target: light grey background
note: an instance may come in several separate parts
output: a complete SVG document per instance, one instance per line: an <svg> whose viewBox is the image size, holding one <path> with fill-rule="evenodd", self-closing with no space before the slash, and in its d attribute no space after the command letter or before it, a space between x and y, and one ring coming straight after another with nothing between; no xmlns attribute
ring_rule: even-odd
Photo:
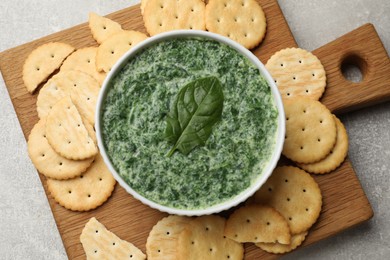
<svg viewBox="0 0 390 260"><path fill-rule="evenodd" d="M1 79L0 84L0 237L0 259L67 259L66 254L45 195L37 174L28 157L25 141L3 81ZM383 104L351 113L342 117L348 131L350 139L349 155L365 191L373 207L375 215L371 221L313 245L288 255L285 259L390 259L390 183L389 179L390 161L390 101ZM278 0L281 8L300 47L310 50L315 49L368 22L374 24L388 52L390 48L390 1L386 0ZM130 6L138 0L118 0L114 1L102 0L0 0L0 51L16 46L86 21L88 16L88 12L93 11L103 15Z"/></svg>

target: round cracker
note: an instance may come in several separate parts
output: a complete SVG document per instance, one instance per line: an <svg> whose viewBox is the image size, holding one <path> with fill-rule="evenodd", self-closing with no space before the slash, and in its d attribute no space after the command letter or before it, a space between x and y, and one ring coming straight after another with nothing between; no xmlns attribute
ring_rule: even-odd
<svg viewBox="0 0 390 260"><path fill-rule="evenodd" d="M90 14L89 12L89 24L88 24L92 34L93 38L100 44L112 35L120 32L123 31L120 24L116 22L105 17L103 17L95 13L91 12Z"/></svg>
<svg viewBox="0 0 390 260"><path fill-rule="evenodd" d="M96 56L98 47L88 47L82 48L77 50L69 56L67 58L63 63L61 67L61 71L76 70L84 72L88 74L98 81L101 86L106 76L106 72L98 72L96 68Z"/></svg>
<svg viewBox="0 0 390 260"><path fill-rule="evenodd" d="M336 143L332 149L329 155L323 159L315 163L309 164L298 164L299 167L309 172L316 174L324 174L332 171L338 167L345 159L347 155L348 151L348 137L347 132L344 126L338 118L334 116L337 128L337 132Z"/></svg>
<svg viewBox="0 0 390 260"><path fill-rule="evenodd" d="M292 236L290 244L286 245L278 243L256 243L255 245L265 251L271 253L277 254L281 254L289 252L295 249L302 244L302 243L305 239L308 233L307 231L300 233Z"/></svg>
<svg viewBox="0 0 390 260"><path fill-rule="evenodd" d="M145 13L144 12L144 9L146 4L148 0L141 0L140 4L141 14Z"/></svg>
<svg viewBox="0 0 390 260"><path fill-rule="evenodd" d="M284 145L282 153L287 157L292 160L299 163L311 163L316 162L326 157L334 146L336 142L336 124L332 114L325 106L318 101L300 97L301 98L287 99L283 100L286 118L286 133Z"/></svg>
<svg viewBox="0 0 390 260"><path fill-rule="evenodd" d="M152 36L164 32L173 30L184 29L205 30L205 3L201 0L147 0L144 7L143 17L144 23L148 33Z"/></svg>
<svg viewBox="0 0 390 260"><path fill-rule="evenodd" d="M47 116L52 108L58 101L67 96L70 96L83 118L87 119L88 123L94 124L95 116L95 111L97 99L100 89L99 83L91 76L83 72L74 70L70 70L68 71L62 71L53 77L41 90L38 96L37 105L38 113L40 118Z"/></svg>
<svg viewBox="0 0 390 260"><path fill-rule="evenodd" d="M98 71L102 71L109 72L118 59L125 53L137 44L142 41L148 38L145 34L137 31L124 31L113 35L106 39L98 48L96 59L96 67Z"/></svg>
<svg viewBox="0 0 390 260"><path fill-rule="evenodd" d="M310 52L299 48L288 48L277 52L267 61L266 68L274 79L283 98L303 97L307 97L314 100L319 100L325 90L326 82L326 73L323 66L318 58Z"/></svg>
<svg viewBox="0 0 390 260"><path fill-rule="evenodd" d="M34 165L40 173L50 178L61 180L72 178L79 176L90 166L94 159L94 158L83 160L76 161L74 160L69 160L61 156L55 152L49 144L46 138L45 132L45 128L46 120L42 118L33 128L29 136L28 141L28 152L31 159Z"/></svg>
<svg viewBox="0 0 390 260"><path fill-rule="evenodd" d="M45 130L47 139L52 148L63 157L73 160L81 160L89 158L97 154L98 151L95 143L88 133L88 131L83 123L81 116L69 97L65 97L58 102L51 110L47 117Z"/></svg>
<svg viewBox="0 0 390 260"><path fill-rule="evenodd" d="M283 166L275 169L271 176L261 188L260 190L255 193L255 201L260 203L267 204L275 208L287 220L292 235L307 231L316 221L320 214L322 203L322 195L318 185L314 179L306 172L296 167L288 166Z"/></svg>
<svg viewBox="0 0 390 260"><path fill-rule="evenodd" d="M146 248L147 258L150 260L173 260L177 259L178 243L178 238L181 232L191 219L187 217L171 215L167 217L162 219L153 227L148 236L146 244Z"/></svg>
<svg viewBox="0 0 390 260"><path fill-rule="evenodd" d="M74 211L87 211L95 208L103 204L111 195L116 182L106 166L100 154L98 154L92 164L87 170L87 171L80 176L72 179L59 181L60 180L47 179L47 186L49 191L53 197L61 206Z"/></svg>
<svg viewBox="0 0 390 260"><path fill-rule="evenodd" d="M94 124L95 122L95 113L97 100L100 90L98 82L93 78L86 74L83 77L75 78L76 86L70 92L70 96L73 102L77 108L82 117L86 119L89 123Z"/></svg>
<svg viewBox="0 0 390 260"><path fill-rule="evenodd" d="M244 250L242 244L225 237L223 233L226 220L218 215L206 215L208 216L203 216L193 219L184 229L179 236L178 253L178 259L194 260L203 259L229 259L233 260L238 259L243 259Z"/></svg>
<svg viewBox="0 0 390 260"><path fill-rule="evenodd" d="M37 88L39 84L45 81L54 71L60 67L65 58L69 55L74 51L73 47L67 44L58 42L52 42L40 46L32 51L27 58L23 66L23 80L27 90L31 93Z"/></svg>
<svg viewBox="0 0 390 260"><path fill-rule="evenodd" d="M266 31L266 19L263 10L257 1L253 0L244 0L240 1L234 0L210 0L206 7L205 22L206 20L206 27L208 31L220 34L228 37L249 49L256 47L264 38Z"/></svg>
<svg viewBox="0 0 390 260"><path fill-rule="evenodd" d="M257 242L263 242L268 243L276 241L283 244L289 244L291 235L287 221L280 213L270 206L262 205L246 205L248 206L241 207L236 210L230 216L226 223L224 232L225 236L233 240L241 243L250 242L256 243Z"/></svg>
<svg viewBox="0 0 390 260"><path fill-rule="evenodd" d="M51 78L40 90L37 99L37 110L39 118L41 119L47 116L54 105L58 102L63 98L67 96L69 96L69 91L67 89L63 89L58 83L55 79L61 75L61 73L59 73Z"/></svg>

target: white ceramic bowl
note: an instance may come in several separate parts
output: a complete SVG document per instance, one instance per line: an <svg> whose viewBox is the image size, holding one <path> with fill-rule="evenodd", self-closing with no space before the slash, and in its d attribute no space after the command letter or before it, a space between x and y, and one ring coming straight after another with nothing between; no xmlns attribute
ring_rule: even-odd
<svg viewBox="0 0 390 260"><path fill-rule="evenodd" d="M97 101L96 122L95 126L98 144L102 156L106 164L116 180L125 190L143 203L151 207L167 213L181 215L196 216L217 213L235 206L244 201L258 190L266 181L271 174L279 159L283 146L285 134L285 118L283 106L280 94L272 78L264 66L255 55L239 44L225 37L210 32L191 30L177 30L164 33L151 37L140 43L121 57L118 62L114 65L104 82ZM251 61L259 70L261 74L266 80L271 88L272 93L279 113L278 120L278 126L276 144L271 159L263 172L252 185L232 199L222 203L204 209L192 210L179 209L165 206L152 201L144 197L130 187L120 176L114 168L106 152L103 142L101 127L101 113L104 100L111 81L121 69L124 65L138 53L144 49L159 42L176 38L195 38L193 37L211 39L225 44L236 50Z"/></svg>

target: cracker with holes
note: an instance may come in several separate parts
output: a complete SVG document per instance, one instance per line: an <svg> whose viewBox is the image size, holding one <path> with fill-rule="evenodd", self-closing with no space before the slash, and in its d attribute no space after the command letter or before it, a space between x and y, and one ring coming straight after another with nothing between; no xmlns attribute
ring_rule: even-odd
<svg viewBox="0 0 390 260"><path fill-rule="evenodd" d="M174 30L184 29L205 30L205 3L201 0L187 0L183 1L171 0L147 0L144 7L143 16L144 23L147 31L151 36L164 32Z"/></svg>
<svg viewBox="0 0 390 260"><path fill-rule="evenodd" d="M144 9L146 4L148 0L141 0L140 4L141 14L145 13L144 12Z"/></svg>
<svg viewBox="0 0 390 260"><path fill-rule="evenodd" d="M58 83L57 78L61 76L63 74L59 73L54 76L48 81L45 84L40 90L37 99L37 104L36 102L38 115L41 119L47 116L54 105L58 102L65 97L69 96L69 92L67 89L63 89Z"/></svg>
<svg viewBox="0 0 390 260"><path fill-rule="evenodd" d="M206 215L193 219L184 229L179 236L178 251L178 259L196 260L201 259L207 260L208 259L243 259L244 250L242 244L234 241L224 236L225 219L216 215Z"/></svg>
<svg viewBox="0 0 390 260"><path fill-rule="evenodd" d="M302 244L302 243L305 239L308 233L307 231L291 236L291 243L286 245L285 244L277 243L256 243L255 245L257 246L263 250L269 253L277 254L281 254L289 252L295 249Z"/></svg>
<svg viewBox="0 0 390 260"><path fill-rule="evenodd" d="M299 163L311 163L316 162L324 158L330 153L336 142L336 124L333 116L329 110L322 104L318 101L300 97L301 98L287 99L283 100L286 118L286 133L284 145L282 153L287 157L292 160Z"/></svg>
<svg viewBox="0 0 390 260"><path fill-rule="evenodd" d="M80 175L86 171L93 161L93 158L88 158L90 159L75 161L77 160L69 160L61 156L55 152L49 144L46 138L45 132L45 128L46 120L42 118L34 127L31 132L28 139L28 152L31 159L34 165L40 173L50 178L60 180L72 178L76 177Z"/></svg>
<svg viewBox="0 0 390 260"><path fill-rule="evenodd" d="M107 18L101 16L95 13L91 12L89 15L89 27L91 31L93 38L100 44L112 35L120 32L123 31L120 24Z"/></svg>
<svg viewBox="0 0 390 260"><path fill-rule="evenodd" d="M91 76L83 72L74 70L70 70L68 71L62 71L56 75L46 83L39 93L37 101L37 110L40 118L47 116L54 105L61 99L69 95L76 106L82 117L86 119L89 123L94 124L95 109L100 87L98 82Z"/></svg>
<svg viewBox="0 0 390 260"><path fill-rule="evenodd" d="M315 100L319 100L325 90L326 84L326 73L323 66L318 58L310 52L299 48L287 48L276 53L267 61L266 68L274 79L283 98L306 97Z"/></svg>
<svg viewBox="0 0 390 260"><path fill-rule="evenodd" d="M206 27L208 31L228 37L249 49L253 48L260 44L264 37L266 32L266 20L265 15L259 3L255 0L210 0L206 7L206 16L205 14Z"/></svg>
<svg viewBox="0 0 390 260"><path fill-rule="evenodd" d="M49 191L53 197L61 206L74 211L87 211L95 208L103 204L111 195L114 189L116 181L115 180L106 166L100 154L98 154L89 168L79 177L67 180L61 180L47 179L47 186Z"/></svg>
<svg viewBox="0 0 390 260"><path fill-rule="evenodd" d="M247 242L251 242L255 243L260 242L271 243L277 242L283 244L289 244L291 235L287 221L280 213L270 206L253 204L238 208L229 218L226 223L224 232L225 236L235 241L243 243Z"/></svg>
<svg viewBox="0 0 390 260"><path fill-rule="evenodd" d="M107 74L103 72L98 72L96 68L96 56L98 47L85 47L87 48L78 49L68 57L63 63L61 67L61 71L76 70L84 72L88 74L94 78L98 81L101 86Z"/></svg>
<svg viewBox="0 0 390 260"><path fill-rule="evenodd" d="M191 219L188 217L171 215L162 219L153 227L148 236L146 244L146 248L147 258L150 260L173 260L177 259L178 243L178 238L180 234L186 226Z"/></svg>
<svg viewBox="0 0 390 260"><path fill-rule="evenodd" d="M146 259L145 254L131 243L121 239L113 233L106 229L106 227L93 217L86 224L82 231L80 236L80 240L82 244L88 260L98 259L120 259L141 260Z"/></svg>
<svg viewBox="0 0 390 260"><path fill-rule="evenodd" d="M315 223L320 213L322 205L322 195L318 185L314 179L306 172L296 167L288 166L281 167L277 167L264 185L256 192L254 197L256 202L270 205L276 209L287 221L289 225L292 236L293 235L306 231Z"/></svg>
<svg viewBox="0 0 390 260"><path fill-rule="evenodd" d="M87 74L76 73L71 76L80 75L73 79L77 87L73 87L70 92L70 96L72 101L77 108L81 116L87 120L91 124L95 124L95 110L100 88L98 82L92 77Z"/></svg>
<svg viewBox="0 0 390 260"><path fill-rule="evenodd" d="M98 151L96 145L87 130L77 109L69 97L65 97L58 102L51 110L47 117L45 130L48 142L57 153L66 158L72 160L83 160L95 156Z"/></svg>
<svg viewBox="0 0 390 260"><path fill-rule="evenodd" d="M309 172L316 174L324 174L332 171L338 167L345 159L347 155L348 151L348 137L347 132L343 124L338 118L334 116L336 124L337 130L336 144L331 150L330 154L323 159L317 162L309 164L298 164L299 167Z"/></svg>
<svg viewBox="0 0 390 260"><path fill-rule="evenodd" d="M142 41L148 38L145 34L137 31L125 31L118 33L111 36L102 43L98 48L96 59L96 67L98 71L109 72L118 59L125 53L137 44Z"/></svg>
<svg viewBox="0 0 390 260"><path fill-rule="evenodd" d="M59 68L66 57L68 56L74 51L73 47L67 44L58 42L52 42L40 46L32 51L24 63L23 68L23 80L28 92L32 93L35 89L49 77L55 70Z"/></svg>

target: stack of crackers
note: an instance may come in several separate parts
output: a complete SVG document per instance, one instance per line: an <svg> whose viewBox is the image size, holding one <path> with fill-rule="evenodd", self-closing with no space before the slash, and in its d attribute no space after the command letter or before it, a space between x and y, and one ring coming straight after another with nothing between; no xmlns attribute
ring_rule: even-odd
<svg viewBox="0 0 390 260"><path fill-rule="evenodd" d="M78 211L85 211L93 209L104 203L110 196L116 183L100 155L97 147L94 127L96 104L101 85L113 65L125 52L141 41L148 37L140 32L123 30L119 24L91 12L89 19L89 25L93 36L100 45L96 47L87 47L76 50L68 44L57 42L48 43L38 47L28 56L23 67L23 79L28 91L32 93L42 84L37 99L37 110L40 120L33 128L28 139L28 149L31 160L40 173L47 177L47 187L54 199L61 205L68 209Z"/></svg>
<svg viewBox="0 0 390 260"><path fill-rule="evenodd" d="M238 208L227 219L214 215L193 218L172 215L162 219L151 230L146 243L146 254L149 259L243 259L244 254L243 243L253 243L261 249L271 253L283 253L291 251L301 244L320 215L322 200L321 189L309 173L322 174L331 172L344 161L348 150L348 138L345 128L339 119L318 101L324 92L326 84L326 73L320 61L312 53L296 48L280 50L270 58L266 65L282 95L286 117L286 133L283 154L299 167L283 166L276 168L268 180L245 205ZM54 199L61 205L70 210L83 211L94 209L105 202L110 196L116 183L99 154L94 130L95 106L100 87L106 75L118 59L128 50L149 36L140 32L125 30L118 23L91 12L88 23L92 34L99 46L76 49L65 43L49 43L36 48L26 60L23 69L23 79L28 91L32 93L42 84L37 100L37 110L40 119L31 132L28 143L29 155L39 172L47 177L47 187ZM263 10L256 0L209 0L207 4L201 0L142 0L141 9L147 31L152 36L165 31L180 29L208 30L228 37L248 48L253 48L263 41L266 30L266 20ZM108 230L93 217L84 227L80 239L88 259L145 259L146 255L130 243L122 240Z"/></svg>
<svg viewBox="0 0 390 260"><path fill-rule="evenodd" d="M286 118L286 131L284 147L282 153L286 157L297 163L299 167L309 172L316 174L321 174L328 173L336 169L344 160L348 151L348 136L345 128L339 119L330 112L328 108L318 101L324 93L326 85L326 73L319 59L311 53L305 50L297 48L288 48L275 53L267 62L266 67L273 78L282 96Z"/></svg>

